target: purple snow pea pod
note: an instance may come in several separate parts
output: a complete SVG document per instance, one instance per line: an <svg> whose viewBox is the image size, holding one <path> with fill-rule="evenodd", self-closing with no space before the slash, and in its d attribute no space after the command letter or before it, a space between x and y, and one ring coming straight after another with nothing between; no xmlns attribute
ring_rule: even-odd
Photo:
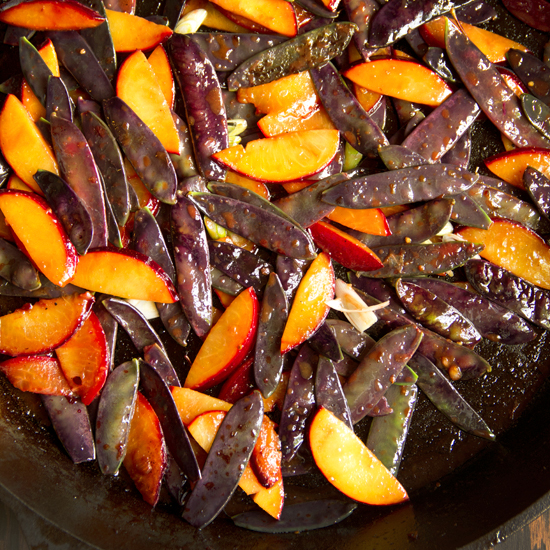
<svg viewBox="0 0 550 550"><path fill-rule="evenodd" d="M335 362L337 362L343 359L343 355L335 333L330 325L327 324L325 320L316 331L308 340L308 345L321 356L323 356Z"/></svg>
<svg viewBox="0 0 550 550"><path fill-rule="evenodd" d="M339 344L343 352L355 359L360 359L363 354L374 345L375 341L370 336L365 333L360 332L349 323L345 321L333 319L327 319L326 322L334 331Z"/></svg>
<svg viewBox="0 0 550 550"><path fill-rule="evenodd" d="M422 59L427 66L429 67L447 82L455 84L461 81L449 61L444 49L436 47L427 47L426 51L422 54Z"/></svg>
<svg viewBox="0 0 550 550"><path fill-rule="evenodd" d="M179 180L183 180L186 178L197 176L198 172L195 161L191 136L187 124L172 110L172 116L178 132L180 145L178 154L170 153L170 157L173 163Z"/></svg>
<svg viewBox="0 0 550 550"><path fill-rule="evenodd" d="M343 0L343 5L349 20L357 25L357 30L353 37L353 41L359 52L366 62L372 53L378 49L369 45L369 34L371 22L374 15L381 6L376 0Z"/></svg>
<svg viewBox="0 0 550 550"><path fill-rule="evenodd" d="M544 215L548 219L550 219L550 181L544 174L532 167L528 166L524 172L523 176L523 180L526 187L534 202L538 208Z"/></svg>
<svg viewBox="0 0 550 550"><path fill-rule="evenodd" d="M27 291L32 291L40 289L41 285L39 274L37 270L26 255L22 252L17 247L6 240L0 238L0 277L20 288Z"/></svg>
<svg viewBox="0 0 550 550"><path fill-rule="evenodd" d="M550 106L539 99L529 94L522 94L521 99L522 108L526 116L533 125L546 137L550 140Z"/></svg>
<svg viewBox="0 0 550 550"><path fill-rule="evenodd" d="M36 31L31 29L27 29L22 27L18 27L11 25L7 25L6 29L4 34L3 43L10 46L18 46L21 38L24 37L29 40L32 38Z"/></svg>
<svg viewBox="0 0 550 550"><path fill-rule="evenodd" d="M46 104L46 96L48 80L52 73L38 51L30 41L25 37L21 37L19 44L19 54L21 69L25 79L40 102L44 107Z"/></svg>
<svg viewBox="0 0 550 550"><path fill-rule="evenodd" d="M59 116L71 121L73 120L73 108L74 106L67 89L65 85L60 77L50 76L48 80L46 98L46 118L50 121L52 116Z"/></svg>
<svg viewBox="0 0 550 550"><path fill-rule="evenodd" d="M303 276L308 267L310 262L306 260L293 259L283 255L278 255L276 261L275 269L280 280L286 295L289 306L293 302L294 295Z"/></svg>
<svg viewBox="0 0 550 550"><path fill-rule="evenodd" d="M157 371L168 386L181 386L178 376L171 362L163 348L156 343L145 346L143 350L144 356L144 360Z"/></svg>
<svg viewBox="0 0 550 550"><path fill-rule="evenodd" d="M512 48L506 53L506 57L510 66L528 88L533 95L542 101L550 107L550 68L542 61L531 53Z"/></svg>
<svg viewBox="0 0 550 550"><path fill-rule="evenodd" d="M208 179L224 181L225 176L225 170L211 158L213 154L228 147L228 138L227 119L219 82L214 67L197 43L188 36L176 34L171 39L169 49L176 77L183 95L187 118L195 152L195 156L200 172Z"/></svg>
<svg viewBox="0 0 550 550"><path fill-rule="evenodd" d="M466 169L468 168L470 160L472 142L471 129L468 129L441 158L441 162L445 164L451 164Z"/></svg>

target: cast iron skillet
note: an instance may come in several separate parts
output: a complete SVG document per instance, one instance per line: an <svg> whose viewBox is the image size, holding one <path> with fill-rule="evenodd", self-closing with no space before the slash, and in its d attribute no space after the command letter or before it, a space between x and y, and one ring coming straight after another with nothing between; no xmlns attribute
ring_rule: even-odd
<svg viewBox="0 0 550 550"><path fill-rule="evenodd" d="M205 549L316 549L386 548L390 549L483 548L502 539L528 522L550 506L550 470L547 466L550 453L550 384L546 379L550 369L550 339L543 331L537 341L522 347L507 347L485 342L479 349L493 366L493 371L481 379L457 384L465 397L481 414L498 436L494 444L456 430L422 395L416 410L399 477L412 496L409 504L392 508L361 506L345 521L333 527L297 534L267 535L236 528L228 517L221 517L199 532L178 517L178 511L165 496L154 511L141 498L123 471L117 478L102 476L95 464L74 466L49 428L44 411L36 397L16 390L0 374L0 483L5 490L44 519L83 542L105 550ZM548 37L516 21L495 0L500 19L489 27L523 43L538 55ZM318 474L288 479L285 486L288 493L287 502L309 495L325 496L334 493ZM480 123L475 130L476 158L481 159L501 149L498 133ZM172 342L160 326L156 325L184 377L187 364L186 352ZM12 51L4 49L0 58L2 80L17 70ZM128 340L121 338L116 360L120 363L136 354ZM4 314L21 304L17 299L0 298L0 313ZM188 353L192 354L197 342L192 342Z"/></svg>

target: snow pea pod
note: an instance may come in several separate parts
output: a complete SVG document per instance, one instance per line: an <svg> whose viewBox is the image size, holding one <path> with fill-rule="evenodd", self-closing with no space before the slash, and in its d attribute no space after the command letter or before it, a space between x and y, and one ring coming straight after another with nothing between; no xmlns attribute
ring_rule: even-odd
<svg viewBox="0 0 550 550"><path fill-rule="evenodd" d="M377 47L383 47L392 44L405 36L408 32L441 15L468 2L470 0L424 0L405 4L400 0L390 0L374 15L371 25L369 37L369 45Z"/></svg>
<svg viewBox="0 0 550 550"><path fill-rule="evenodd" d="M380 460L392 474L396 476L402 459L407 436L416 404L418 393L416 385L406 386L400 386L393 384L387 390L385 395L388 400L389 405L393 410L392 414L374 418L368 433L366 445Z"/></svg>
<svg viewBox="0 0 550 550"><path fill-rule="evenodd" d="M537 325L547 329L550 329L550 292L531 284L500 267L484 260L470 260L464 267L467 279L478 292Z"/></svg>
<svg viewBox="0 0 550 550"><path fill-rule="evenodd" d="M38 51L24 35L19 42L19 57L21 69L24 77L33 92L43 106L46 106L46 100L48 80L52 73Z"/></svg>
<svg viewBox="0 0 550 550"><path fill-rule="evenodd" d="M60 117L52 117L51 124L51 132L54 149L60 168L61 173L64 179L83 203L91 218L93 227L93 234L90 248L94 248L107 246L107 222L104 193L97 166L85 137L76 124Z"/></svg>
<svg viewBox="0 0 550 550"><path fill-rule="evenodd" d="M101 394L96 423L95 441L99 466L103 474L116 475L125 456L131 420L133 415L140 375L139 362L137 358L117 366L109 375Z"/></svg>
<svg viewBox="0 0 550 550"><path fill-rule="evenodd" d="M337 362L343 359L343 355L336 336L331 327L327 324L325 320L313 335L309 338L308 343L313 350L317 352L321 356L323 356L333 361Z"/></svg>
<svg viewBox="0 0 550 550"><path fill-rule="evenodd" d="M117 97L113 97L103 102L105 116L110 129L120 145L123 151L144 184L153 195L163 202L174 205L176 198L177 180L175 170L169 155L158 139L149 128L123 100Z"/></svg>
<svg viewBox="0 0 550 550"><path fill-rule="evenodd" d="M449 57L464 84L491 122L518 147L550 147L550 141L542 136L530 123L521 110L520 101L506 84L497 69L475 45L471 42L467 36L458 30L456 26L447 20L446 27L446 49Z"/></svg>
<svg viewBox="0 0 550 550"><path fill-rule="evenodd" d="M530 195L540 211L542 212L547 219L550 219L550 181L544 174L532 167L528 166L524 172L523 179L525 185Z"/></svg>
<svg viewBox="0 0 550 550"><path fill-rule="evenodd" d="M81 114L82 130L89 144L96 163L104 179L106 194L118 224L123 227L128 219L130 212L129 186L122 156L115 138L108 126L98 115L91 111L86 111Z"/></svg>
<svg viewBox="0 0 550 550"><path fill-rule="evenodd" d="M343 5L349 20L357 25L357 30L352 39L357 49L365 61L369 59L370 55L377 49L369 45L369 34L371 22L374 15L381 5L375 0L343 0Z"/></svg>
<svg viewBox="0 0 550 550"><path fill-rule="evenodd" d="M45 395L41 395L42 402L48 413L57 436L72 460L76 464L94 460L96 457L96 453L93 435L87 409L79 400L69 399L65 396Z"/></svg>
<svg viewBox="0 0 550 550"><path fill-rule="evenodd" d="M226 171L212 159L211 155L228 147L228 138L227 119L219 82L214 68L204 52L190 37L179 34L174 34L170 41L169 50L174 69L175 75L181 90L194 149L196 162L201 173L208 179L224 181Z"/></svg>
<svg viewBox="0 0 550 550"><path fill-rule="evenodd" d="M236 68L227 78L227 86L230 91L234 91L241 87L249 87L267 83L277 79L322 65L341 54L345 50L357 28L355 24L347 22L341 22L328 25L304 33L252 56Z"/></svg>
<svg viewBox="0 0 550 550"><path fill-rule="evenodd" d="M46 104L46 118L50 121L52 116L59 116L73 122L73 104L65 85L60 77L50 76L47 83Z"/></svg>
<svg viewBox="0 0 550 550"><path fill-rule="evenodd" d="M397 294L404 306L421 324L439 334L453 341L468 345L474 345L481 340L481 336L472 323L451 305L429 290L412 282L399 279L395 286Z"/></svg>
<svg viewBox="0 0 550 550"><path fill-rule="evenodd" d="M444 49L436 47L428 47L426 52L421 56L424 63L446 81L450 83L457 84L460 80L458 76L452 67Z"/></svg>
<svg viewBox="0 0 550 550"><path fill-rule="evenodd" d="M445 242L432 244L415 244L393 245L381 247L375 247L371 250L379 257L383 264L382 268L364 273L369 277L381 278L396 277L406 277L444 273L462 265L468 260L483 250L484 245L466 242Z"/></svg>
<svg viewBox="0 0 550 550"><path fill-rule="evenodd" d="M513 70L528 88L533 95L550 107L550 68L542 61L531 53L512 48L506 53L506 57L510 65Z"/></svg>
<svg viewBox="0 0 550 550"><path fill-rule="evenodd" d="M441 158L441 162L445 164L450 164L467 169L469 165L471 155L472 143L472 133L470 127L457 141L450 150L445 153Z"/></svg>
<svg viewBox="0 0 550 550"><path fill-rule="evenodd" d="M306 423L315 406L315 373L318 360L318 355L305 343L301 348L294 362L291 370L280 421L279 434L281 440L282 458L283 464L289 463L297 453L305 439Z"/></svg>
<svg viewBox="0 0 550 550"><path fill-rule="evenodd" d="M178 154L170 153L170 157L173 163L179 180L197 176L198 170L195 161L191 136L187 124L172 110L172 117L176 126L178 133L180 145Z"/></svg>
<svg viewBox="0 0 550 550"><path fill-rule="evenodd" d="M218 269L211 266L212 287L218 290L220 290L232 296L237 296L245 287Z"/></svg>
<svg viewBox="0 0 550 550"><path fill-rule="evenodd" d="M220 225L276 253L299 259L311 259L315 257L315 249L311 237L301 227L285 218L257 206L227 197L206 193L191 193L189 197L199 210Z"/></svg>
<svg viewBox="0 0 550 550"><path fill-rule="evenodd" d="M252 286L259 297L263 296L264 288L273 269L271 265L263 260L259 257L244 249L230 243L213 241L209 241L208 246L209 250L210 264L230 277L246 288Z"/></svg>
<svg viewBox="0 0 550 550"><path fill-rule="evenodd" d="M387 217L387 221L391 234L387 236L379 236L362 233L354 230L345 230L351 235L357 238L370 248L380 246L408 243L421 243L431 238L439 232L450 219L453 212L454 200L447 198L429 201L419 206Z"/></svg>
<svg viewBox="0 0 550 550"><path fill-rule="evenodd" d="M465 192L463 193L446 196L454 201L452 214L451 215L451 220L457 224L484 229L488 229L492 224L492 220L479 204Z"/></svg>
<svg viewBox="0 0 550 550"><path fill-rule="evenodd" d="M35 290L25 290L11 283L7 280L0 278L0 296L15 296L31 298L56 298L73 294L76 292L84 292L84 290L80 288L70 284L60 287L50 282L46 277L39 273L40 286Z"/></svg>
<svg viewBox="0 0 550 550"><path fill-rule="evenodd" d="M358 367L347 380L343 388L351 413L351 420L355 424L370 412L380 400L394 380L399 375L410 358L416 351L423 337L419 329L413 323L397 328L380 339L362 359Z"/></svg>
<svg viewBox="0 0 550 550"><path fill-rule="evenodd" d="M283 255L278 255L276 261L275 269L278 275L284 290L287 297L287 302L291 304L295 293L300 282L309 264L307 260L294 259Z"/></svg>
<svg viewBox="0 0 550 550"><path fill-rule="evenodd" d="M269 397L275 390L280 380L285 358L280 352L281 340L288 315L288 306L286 296L277 273L273 272L269 275L262 301L257 331L254 361L254 377L257 387L265 398Z"/></svg>
<svg viewBox="0 0 550 550"><path fill-rule="evenodd" d="M449 380L443 376L433 363L421 354L416 354L410 361L411 366L418 375L417 384L435 406L456 425L461 429L467 432L493 441L495 436L484 421L477 413L464 399Z"/></svg>
<svg viewBox="0 0 550 550"><path fill-rule="evenodd" d="M354 149L371 158L375 158L379 147L388 145L387 138L351 92L334 66L330 62L320 67L310 69L309 73L321 102L334 125L341 133L343 137Z"/></svg>
<svg viewBox="0 0 550 550"><path fill-rule="evenodd" d="M286 40L285 36L264 34L246 33L198 32L188 35L206 54L216 71L232 71L251 56Z"/></svg>
<svg viewBox="0 0 550 550"><path fill-rule="evenodd" d="M484 338L509 345L524 343L532 340L537 336L528 323L508 309L476 293L439 279L424 277L409 280L415 284L427 289L458 310L473 323L476 328Z"/></svg>
<svg viewBox="0 0 550 550"><path fill-rule="evenodd" d="M416 152L412 151L408 148L401 145L393 144L379 148L379 155L381 160L389 170L394 170L416 166L426 165L428 162L423 156Z"/></svg>
<svg viewBox="0 0 550 550"><path fill-rule="evenodd" d="M109 79L99 62L92 49L81 34L76 31L50 31L46 34L52 41L55 47L59 59L74 78L85 90L93 99L99 102L110 98L114 96L115 92Z"/></svg>
<svg viewBox="0 0 550 550"><path fill-rule="evenodd" d="M181 516L195 527L202 528L209 524L221 511L237 487L243 471L251 455L260 431L261 424L263 419L263 403L259 392L254 390L251 394L238 400L227 413L218 430L203 468L202 477L195 485Z"/></svg>
<svg viewBox="0 0 550 550"><path fill-rule="evenodd" d="M197 335L202 338L211 329L213 313L210 266L210 258L205 228L200 213L192 202L185 196L179 196L176 203L171 209L172 243L173 245L177 287L181 305L190 324Z"/></svg>
<svg viewBox="0 0 550 550"><path fill-rule="evenodd" d="M15 246L6 240L0 237L0 276L16 286L28 291L33 291L41 288L41 284L39 274L37 270L26 255Z"/></svg>
<svg viewBox="0 0 550 550"><path fill-rule="evenodd" d="M475 183L479 176L458 167L440 164L409 167L387 172L382 172L343 182L331 188L323 193L323 200L328 203L349 208L372 208L399 205L430 200L445 195L451 195L465 191Z"/></svg>
<svg viewBox="0 0 550 550"><path fill-rule="evenodd" d="M526 116L529 120L546 138L550 139L550 107L544 102L529 94L522 94L521 99L522 108Z"/></svg>
<svg viewBox="0 0 550 550"><path fill-rule="evenodd" d="M375 341L368 334L360 332L349 323L345 321L333 319L327 319L326 322L334 331L339 344L343 352L355 359L359 359L364 353L374 345Z"/></svg>
<svg viewBox="0 0 550 550"><path fill-rule="evenodd" d="M461 136L473 123L478 117L481 111L479 106L469 93L463 88L454 93L417 125L413 131L405 138L401 145L421 155L430 163L438 162L441 158L457 141Z"/></svg>
<svg viewBox="0 0 550 550"><path fill-rule="evenodd" d="M85 254L88 249L92 244L94 227L92 219L84 204L72 187L57 175L49 171L39 170L33 177L46 197L49 204L61 222L71 241L74 245L79 254Z"/></svg>

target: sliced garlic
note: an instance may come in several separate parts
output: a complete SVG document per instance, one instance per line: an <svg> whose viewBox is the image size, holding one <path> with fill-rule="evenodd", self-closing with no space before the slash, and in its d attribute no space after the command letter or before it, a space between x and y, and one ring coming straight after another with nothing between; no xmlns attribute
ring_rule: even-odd
<svg viewBox="0 0 550 550"><path fill-rule="evenodd" d="M182 17L177 23L173 31L178 34L189 34L197 32L198 30L204 22L207 16L207 11L203 9L197 9L191 11Z"/></svg>
<svg viewBox="0 0 550 550"><path fill-rule="evenodd" d="M142 313L147 320L153 319L159 317L158 311L154 302L150 301L141 300L133 299L127 299L126 301L132 305Z"/></svg>

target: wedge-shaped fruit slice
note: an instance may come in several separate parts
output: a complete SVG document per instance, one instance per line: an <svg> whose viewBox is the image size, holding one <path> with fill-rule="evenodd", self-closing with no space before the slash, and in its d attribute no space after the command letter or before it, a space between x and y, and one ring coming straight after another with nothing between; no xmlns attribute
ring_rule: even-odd
<svg viewBox="0 0 550 550"><path fill-rule="evenodd" d="M80 397L83 404L88 405L95 399L105 382L109 370L110 356L106 337L97 315L92 311L87 319L83 324L66 343L56 349L56 354L64 374L73 392Z"/></svg>
<svg viewBox="0 0 550 550"><path fill-rule="evenodd" d="M178 298L172 282L163 270L147 256L130 250L117 250L105 248L92 251L81 257L74 276L71 282L79 287L124 298L151 301L163 303L174 303Z"/></svg>
<svg viewBox="0 0 550 550"><path fill-rule="evenodd" d="M297 25L295 13L291 3L284 0L254 0L250 1L234 0L212 0L213 3L230 12L241 16L251 20L279 34L286 36L292 37L297 34Z"/></svg>
<svg viewBox="0 0 550 550"><path fill-rule="evenodd" d="M74 0L13 0L3 4L0 10L0 21L16 26L37 30L77 30L96 27L105 21L97 12Z"/></svg>
<svg viewBox="0 0 550 550"><path fill-rule="evenodd" d="M175 386L171 386L170 389L182 421L185 425L189 425L194 419L204 412L213 411L228 411L232 405L222 400L189 388Z"/></svg>
<svg viewBox="0 0 550 550"><path fill-rule="evenodd" d="M465 227L457 232L467 240L473 242L483 243L486 247L478 254L487 260L502 267L533 284L550 290L550 248L542 238L532 231L515 222L504 220L495 220L488 230Z"/></svg>
<svg viewBox="0 0 550 550"><path fill-rule="evenodd" d="M386 217L382 211L376 208L372 209L356 209L344 208L336 206L332 213L328 214L327 218L346 227L365 233L373 235L384 236L390 235L390 229Z"/></svg>
<svg viewBox="0 0 550 550"><path fill-rule="evenodd" d="M540 148L517 148L512 150L492 156L484 161L488 169L498 177L511 184L524 190L525 188L523 181L523 174L527 166L534 168L550 179L550 149Z"/></svg>
<svg viewBox="0 0 550 550"><path fill-rule="evenodd" d="M62 225L49 206L41 197L34 193L7 190L0 193L0 207L8 224L17 238L22 244L26 252L37 267L51 282L59 286L65 286L74 275L78 261L78 255L74 246L68 237Z"/></svg>
<svg viewBox="0 0 550 550"><path fill-rule="evenodd" d="M148 50L167 40L174 32L167 26L158 24L138 16L126 13L106 9L106 13L115 49L115 51L120 52L140 50Z"/></svg>
<svg viewBox="0 0 550 550"><path fill-rule="evenodd" d="M302 116L294 107L290 107L288 110L276 113L269 114L265 116L258 122L258 126L265 137L272 137L284 133L296 131L334 129L335 127L323 106L317 103L313 109Z"/></svg>
<svg viewBox="0 0 550 550"><path fill-rule="evenodd" d="M381 94L431 106L438 106L453 93L450 86L432 70L416 62L402 59L381 59L359 64L346 71L344 75L353 82L364 88Z"/></svg>
<svg viewBox="0 0 550 550"><path fill-rule="evenodd" d="M381 268L383 265L377 255L360 241L349 235L332 225L322 221L320 221L309 227L315 244L319 247L336 261L345 267L355 271L368 271Z"/></svg>
<svg viewBox="0 0 550 550"><path fill-rule="evenodd" d="M253 288L249 287L240 293L225 311L217 323L212 327L198 353L185 380L184 387L198 390L206 389L215 385L231 374L232 370L239 365L254 344L258 317L258 301Z"/></svg>
<svg viewBox="0 0 550 550"><path fill-rule="evenodd" d="M281 463L281 442L277 433L275 423L265 415L258 439L251 455L250 464L259 481L264 487L269 488L273 487L276 483L282 480Z"/></svg>
<svg viewBox="0 0 550 550"><path fill-rule="evenodd" d="M166 51L160 43L147 58L157 78L169 108L173 108L175 97L175 83L174 78L168 57Z"/></svg>
<svg viewBox="0 0 550 550"><path fill-rule="evenodd" d="M353 432L345 424L326 409L321 408L316 414L310 427L309 438L312 454L316 464L329 482L342 492L352 499L365 503L375 505L386 505L397 504L408 500L408 496L405 490L397 480Z"/></svg>
<svg viewBox="0 0 550 550"><path fill-rule="evenodd" d="M153 409L144 396L138 391L133 416L130 425L130 430L123 464L143 498L150 506L155 506L158 501L163 477L167 462L165 443L159 420Z"/></svg>
<svg viewBox="0 0 550 550"><path fill-rule="evenodd" d="M182 17L190 12L198 9L202 9L206 11L206 18L203 22L203 25L210 28L233 33L242 33L249 32L245 28L230 20L224 15L208 0L189 0L185 2L184 8L182 13Z"/></svg>
<svg viewBox="0 0 550 550"><path fill-rule="evenodd" d="M69 384L65 378L58 362L56 358L45 356L23 356L12 358L0 363L0 369L14 386L22 391L28 391L48 395L58 395L71 396L72 394Z"/></svg>
<svg viewBox="0 0 550 550"><path fill-rule="evenodd" d="M306 130L284 134L271 138L262 139L249 142L245 148L239 145L226 149L214 154L213 158L228 168L253 179L266 182L280 183L303 179L317 173L327 166L337 153L339 145L339 132L335 130Z"/></svg>
<svg viewBox="0 0 550 550"><path fill-rule="evenodd" d="M462 21L461 26L466 35L487 57L493 63L501 63L506 61L506 52L512 48L524 51L529 51L524 46L510 39L493 32L475 26ZM420 32L429 45L445 49L445 17L440 17L422 25Z"/></svg>
<svg viewBox="0 0 550 550"><path fill-rule="evenodd" d="M0 116L0 148L6 160L21 179L36 192L42 193L32 176L40 169L46 170L59 174L58 166L51 148L40 132L22 103L13 95L8 95Z"/></svg>
<svg viewBox="0 0 550 550"><path fill-rule="evenodd" d="M43 299L32 305L28 305L0 318L0 352L12 356L46 353L66 342L85 321L90 313L94 298L90 293L79 294L73 294L69 296L52 299Z"/></svg>
<svg viewBox="0 0 550 550"><path fill-rule="evenodd" d="M315 332L326 317L330 308L326 303L334 298L335 276L330 257L324 252L319 254L312 263L299 284L289 315L281 341L281 353L283 354L300 345Z"/></svg>
<svg viewBox="0 0 550 550"><path fill-rule="evenodd" d="M120 68L118 73L116 93L122 99L155 134L169 153L179 153L179 136L169 106L153 69L144 54L138 50L127 58Z"/></svg>

